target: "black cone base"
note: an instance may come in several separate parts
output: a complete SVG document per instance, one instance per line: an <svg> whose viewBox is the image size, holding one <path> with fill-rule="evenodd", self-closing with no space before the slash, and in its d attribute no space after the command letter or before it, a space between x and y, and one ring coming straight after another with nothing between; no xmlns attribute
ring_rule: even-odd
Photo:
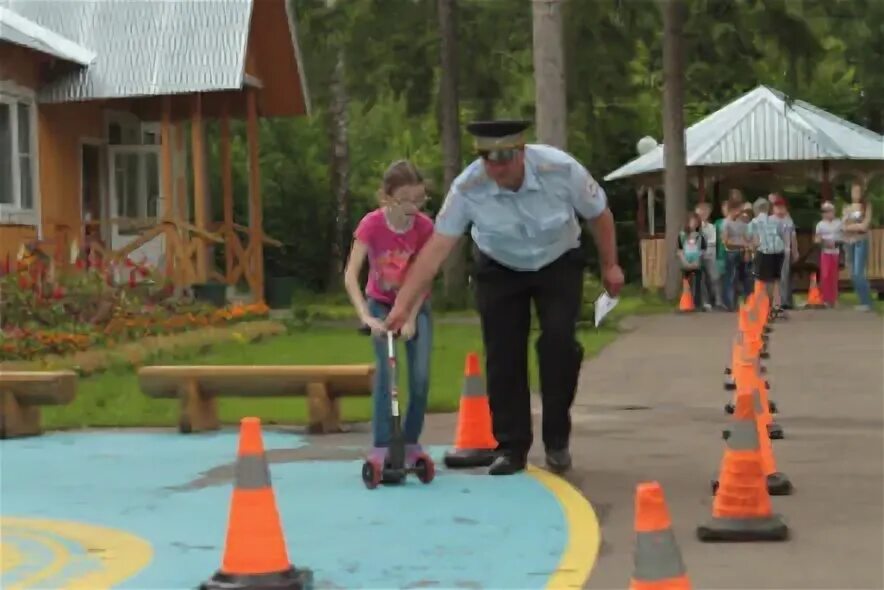
<svg viewBox="0 0 884 590"><path fill-rule="evenodd" d="M199 590L313 590L313 572L308 569L297 569L293 567L288 570L281 572L265 574L249 575L226 574L219 571L209 580L205 581L199 586Z"/></svg>
<svg viewBox="0 0 884 590"><path fill-rule="evenodd" d="M767 518L731 519L727 518L713 518L706 524L697 527L697 538L703 542L740 542L763 541L786 541L789 537L789 529L780 515L775 514Z"/></svg>
<svg viewBox="0 0 884 590"><path fill-rule="evenodd" d="M446 452L444 456L444 464L450 468L462 468L487 467L491 465L497 457L498 453L495 449L461 449L461 450Z"/></svg>
<svg viewBox="0 0 884 590"><path fill-rule="evenodd" d="M780 496L791 495L794 489L788 477L784 474L780 472L776 472L767 476L767 487L769 495L774 496Z"/></svg>
<svg viewBox="0 0 884 590"><path fill-rule="evenodd" d="M775 440L779 440L784 438L784 432L782 428L779 424L773 422L767 426L767 428L770 439Z"/></svg>
<svg viewBox="0 0 884 590"><path fill-rule="evenodd" d="M733 414L735 410L735 406L734 406L733 402L727 402L724 407L726 414ZM770 414L774 414L778 413L778 408L776 404L771 400L769 400L768 406Z"/></svg>

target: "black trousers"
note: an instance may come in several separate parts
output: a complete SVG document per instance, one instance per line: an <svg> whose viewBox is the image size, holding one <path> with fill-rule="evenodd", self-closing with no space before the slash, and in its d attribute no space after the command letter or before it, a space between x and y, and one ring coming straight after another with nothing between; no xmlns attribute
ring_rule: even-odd
<svg viewBox="0 0 884 590"><path fill-rule="evenodd" d="M570 251L549 265L536 271L526 272L509 269L474 248L475 261L474 278L486 357L486 379L494 435L499 444L498 451L517 457L526 456L533 442L528 365L528 345L531 317L531 302L535 305L541 334L536 343L543 411L542 436L546 451L567 447L571 430L570 410L576 392L577 382L584 351L575 335L583 293L583 272L586 264L583 253L579 248Z"/></svg>

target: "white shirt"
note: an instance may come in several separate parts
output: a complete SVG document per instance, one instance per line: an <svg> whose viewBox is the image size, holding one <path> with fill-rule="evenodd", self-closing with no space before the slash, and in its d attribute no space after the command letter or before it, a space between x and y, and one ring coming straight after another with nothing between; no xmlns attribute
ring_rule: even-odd
<svg viewBox="0 0 884 590"><path fill-rule="evenodd" d="M703 254L704 258L713 259L716 257L716 245L717 237L716 228L714 224L708 222L704 222L701 227L701 231L706 241L706 249Z"/></svg>
<svg viewBox="0 0 884 590"><path fill-rule="evenodd" d="M819 221L816 226L816 234L822 239L822 251L826 253L839 253L838 243L843 241L842 230L842 221L836 218L830 221L824 219ZM834 248L825 246L828 241L834 243Z"/></svg>

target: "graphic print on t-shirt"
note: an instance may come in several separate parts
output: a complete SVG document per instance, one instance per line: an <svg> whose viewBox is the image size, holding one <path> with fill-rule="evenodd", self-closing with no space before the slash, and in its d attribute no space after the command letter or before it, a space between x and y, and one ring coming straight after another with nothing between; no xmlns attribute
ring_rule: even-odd
<svg viewBox="0 0 884 590"><path fill-rule="evenodd" d="M386 251L378 256L375 277L376 282L379 288L384 291L397 291L403 283L408 265L413 254L411 250L398 249Z"/></svg>

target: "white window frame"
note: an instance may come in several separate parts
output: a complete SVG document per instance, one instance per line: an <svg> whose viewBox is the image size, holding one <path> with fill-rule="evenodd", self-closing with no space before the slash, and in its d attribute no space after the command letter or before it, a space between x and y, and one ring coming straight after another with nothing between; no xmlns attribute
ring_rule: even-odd
<svg viewBox="0 0 884 590"><path fill-rule="evenodd" d="M32 226L37 228L38 237L42 237L42 228L40 223L41 203L41 197L39 171L39 157L37 104L34 91L8 80L0 80L0 102L12 105L19 103L26 103L30 108L30 140L31 152L30 157L33 198L32 208L23 208L21 204L21 191L20 170L18 148L18 122L17 107L11 110L11 118L13 166L12 170L13 204L0 204L0 224L16 224Z"/></svg>

